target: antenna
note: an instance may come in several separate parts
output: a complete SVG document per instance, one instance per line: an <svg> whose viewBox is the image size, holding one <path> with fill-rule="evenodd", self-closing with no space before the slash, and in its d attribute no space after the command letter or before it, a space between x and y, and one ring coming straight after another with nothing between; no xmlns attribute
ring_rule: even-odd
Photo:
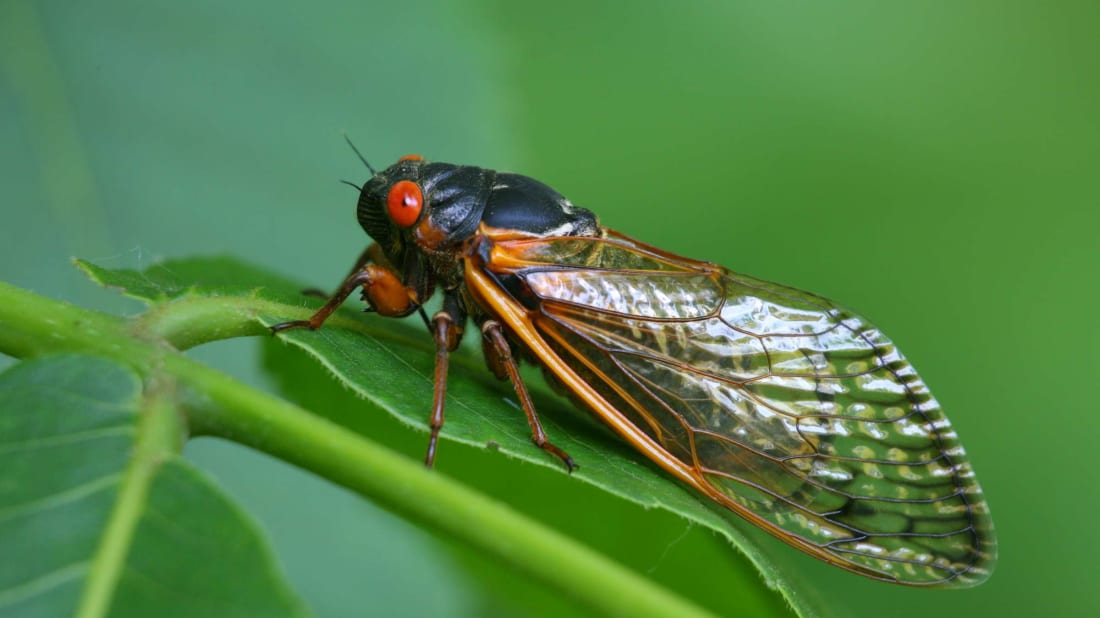
<svg viewBox="0 0 1100 618"><path fill-rule="evenodd" d="M352 142L346 133L344 133L344 138L347 143L358 157L361 161L373 175L377 175L377 171L373 168L367 160L360 152Z"/></svg>

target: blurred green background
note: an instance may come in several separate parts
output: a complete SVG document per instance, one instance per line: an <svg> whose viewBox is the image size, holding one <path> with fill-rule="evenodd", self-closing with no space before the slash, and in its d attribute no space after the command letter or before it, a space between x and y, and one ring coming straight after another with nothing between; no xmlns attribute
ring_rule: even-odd
<svg viewBox="0 0 1100 618"><path fill-rule="evenodd" d="M1100 603L1093 567L1100 548L1098 483L1089 466L1100 423L1087 389L1100 373L1096 319L1100 180L1100 6L1093 2L772 3L406 2L265 3L4 1L0 8L0 279L46 294L117 312L138 308L85 282L68 264L74 254L110 267L144 267L161 257L231 253L326 288L338 281L366 241L354 221L354 194L336 179L362 180L365 172L340 137L346 131L377 167L407 153L528 173L599 213L605 224L658 246L824 294L862 312L889 333L921 371L961 434L992 507L1002 551L997 571L986 585L966 591L914 591L870 582L794 555L797 569L830 607L859 616L1097 615ZM245 506L269 533L293 585L319 615L553 615L567 608L556 598L321 481L229 444L198 441L187 452ZM445 443L439 459L440 472L482 486L714 610L736 616L742 591L721 586L730 551L721 540L663 513L646 512L554 473ZM196 356L265 387L253 341L236 341L196 350ZM412 433L399 440L418 459L424 438Z"/></svg>

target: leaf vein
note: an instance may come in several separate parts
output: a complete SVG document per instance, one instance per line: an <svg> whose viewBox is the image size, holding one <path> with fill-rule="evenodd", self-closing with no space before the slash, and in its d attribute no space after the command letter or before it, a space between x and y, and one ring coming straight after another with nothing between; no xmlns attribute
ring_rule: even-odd
<svg viewBox="0 0 1100 618"><path fill-rule="evenodd" d="M22 516L36 514L74 502L117 484L121 480L122 474L113 474L100 477L33 501L23 503L0 511L0 522Z"/></svg>
<svg viewBox="0 0 1100 618"><path fill-rule="evenodd" d="M56 446L77 444L81 442L90 441L105 437L109 437L121 435L131 435L135 432L131 426L121 427L122 426L96 429L33 439L10 442L0 442L0 454L29 451Z"/></svg>
<svg viewBox="0 0 1100 618"><path fill-rule="evenodd" d="M11 606L37 595L43 594L68 582L80 576L87 568L87 560L66 565L22 583L0 590L0 607Z"/></svg>

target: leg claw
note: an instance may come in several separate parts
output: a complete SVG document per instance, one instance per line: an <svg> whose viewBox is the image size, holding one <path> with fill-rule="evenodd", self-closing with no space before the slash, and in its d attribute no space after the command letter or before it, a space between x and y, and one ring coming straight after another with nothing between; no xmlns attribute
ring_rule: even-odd
<svg viewBox="0 0 1100 618"><path fill-rule="evenodd" d="M297 328L307 328L311 330L316 330L316 327L308 320L298 320L296 321L289 321L270 326L269 329L272 335L275 335L282 331Z"/></svg>

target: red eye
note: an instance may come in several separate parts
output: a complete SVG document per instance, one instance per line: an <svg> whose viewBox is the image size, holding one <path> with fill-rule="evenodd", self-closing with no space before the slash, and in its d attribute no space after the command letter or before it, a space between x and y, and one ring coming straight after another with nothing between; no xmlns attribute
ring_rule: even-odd
<svg viewBox="0 0 1100 618"><path fill-rule="evenodd" d="M387 201L387 211L390 218L399 227L406 228L412 226L420 216L423 204L422 191L416 183L408 180L403 180L394 184L389 191Z"/></svg>
<svg viewBox="0 0 1100 618"><path fill-rule="evenodd" d="M409 154L399 158L399 161L423 161L423 157L419 155L415 154Z"/></svg>

